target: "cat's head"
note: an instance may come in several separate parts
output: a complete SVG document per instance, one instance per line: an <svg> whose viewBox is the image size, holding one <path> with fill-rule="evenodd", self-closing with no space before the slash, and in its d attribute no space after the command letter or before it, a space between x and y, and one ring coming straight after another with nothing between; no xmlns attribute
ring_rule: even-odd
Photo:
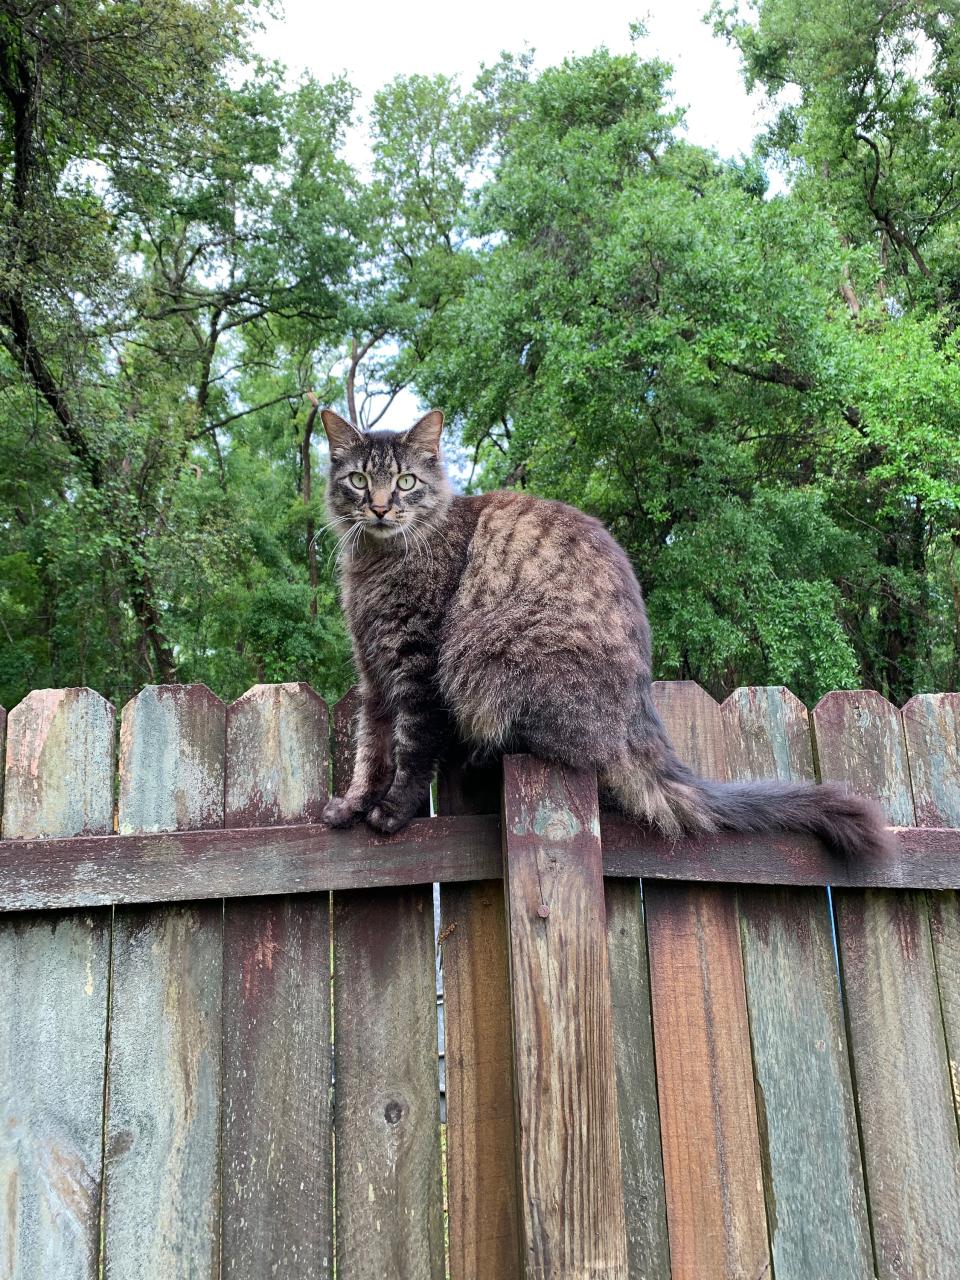
<svg viewBox="0 0 960 1280"><path fill-rule="evenodd" d="M440 437L443 425L443 413L433 409L406 432L361 431L327 408L320 413L330 448L330 467L327 488L327 508L335 524L335 532L344 538L348 550L361 538L386 545L396 538L405 547L403 533L443 515L452 495L440 454Z"/></svg>

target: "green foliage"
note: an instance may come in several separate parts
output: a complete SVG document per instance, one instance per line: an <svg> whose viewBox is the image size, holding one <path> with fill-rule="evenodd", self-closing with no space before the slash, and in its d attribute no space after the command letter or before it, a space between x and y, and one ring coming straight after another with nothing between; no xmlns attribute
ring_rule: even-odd
<svg viewBox="0 0 960 1280"><path fill-rule="evenodd" d="M362 180L341 155L356 96L346 81L285 83L281 69L255 61L247 47L257 6L220 0L89 3L0 12L0 703L11 706L32 686L88 683L120 702L146 680L202 680L227 698L259 680L306 679L329 698L351 683L348 642L337 601L331 542L322 540L322 458L309 415L308 390L371 426L406 386L448 412L470 486L521 485L598 513L630 552L649 602L660 676L696 678L720 696L742 683L786 682L809 702L830 688L865 684L902 701L917 689L956 687L960 674L960 397L956 312L960 289L956 21L951 5L775 0L711 14L717 31L740 46L746 79L777 97L778 114L751 157L729 162L685 142L665 63L600 51L536 73L529 57L504 56L466 89L444 75L400 77L380 90L371 115L373 170ZM789 176L789 191L771 197L765 169L775 163Z"/></svg>
<svg viewBox="0 0 960 1280"><path fill-rule="evenodd" d="M508 78L492 169L463 221L472 232L473 271L417 377L425 396L454 410L475 453L479 484L520 483L598 512L631 552L648 597L662 676L693 676L721 695L739 683L788 680L809 701L834 686L863 682L903 699L919 686L955 684L958 672L943 630L956 627L956 604L940 614L931 606L930 559L956 535L960 479L956 347L949 310L891 298L885 265L869 241L855 244L819 185L801 182L789 196L769 199L756 161L728 164L682 141L665 94L667 68L601 52L534 76Z"/></svg>

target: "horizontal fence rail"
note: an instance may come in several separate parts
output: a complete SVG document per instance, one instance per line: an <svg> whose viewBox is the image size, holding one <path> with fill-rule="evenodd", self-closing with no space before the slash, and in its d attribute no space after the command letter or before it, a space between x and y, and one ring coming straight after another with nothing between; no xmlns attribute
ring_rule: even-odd
<svg viewBox="0 0 960 1280"><path fill-rule="evenodd" d="M515 755L493 771L443 766L434 817L419 817L395 837L318 824L329 790L342 793L351 770L358 700L353 691L331 710L304 684L257 686L228 707L202 686L147 687L121 713L88 689L36 691L0 721L0 1070L0 1278L250 1280L255 1277L434 1280L726 1280L729 1276L803 1280L947 1280L960 1251L960 694L921 695L899 710L874 692L830 693L809 713L785 688L739 689L720 705L691 682L655 685L656 704L682 759L705 778L837 781L879 800L896 835L890 853L861 863L832 853L813 837L784 834L667 839L613 813L598 814L595 777ZM439 1108L437 992L443 966L447 1119Z"/></svg>
<svg viewBox="0 0 960 1280"><path fill-rule="evenodd" d="M383 888L434 883L451 884L503 878L500 817L482 814L414 820L403 832L389 838L362 827L335 831L312 824L244 829L32 840L0 840L0 911L22 911L323 892L353 888ZM736 884L945 890L960 888L960 829L893 828L897 844L892 853L866 862L839 858L814 837L799 835L720 834L676 840L659 835L618 816L602 814L600 823L604 877Z"/></svg>

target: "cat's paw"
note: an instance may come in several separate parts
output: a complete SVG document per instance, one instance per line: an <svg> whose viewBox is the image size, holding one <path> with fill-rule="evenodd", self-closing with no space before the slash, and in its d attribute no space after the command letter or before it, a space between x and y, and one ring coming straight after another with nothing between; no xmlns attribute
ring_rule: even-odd
<svg viewBox="0 0 960 1280"><path fill-rule="evenodd" d="M366 816L367 823L375 830L385 834L392 835L404 827L409 820L407 816L399 814L388 803L382 802L372 809Z"/></svg>
<svg viewBox="0 0 960 1280"><path fill-rule="evenodd" d="M321 816L321 821L326 825L332 827L344 827L350 825L358 815L354 806L343 797L332 797L326 805Z"/></svg>

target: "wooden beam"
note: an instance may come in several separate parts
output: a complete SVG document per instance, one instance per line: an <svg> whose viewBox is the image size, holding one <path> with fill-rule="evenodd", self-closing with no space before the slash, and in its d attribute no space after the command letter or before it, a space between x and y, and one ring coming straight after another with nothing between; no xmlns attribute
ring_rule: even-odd
<svg viewBox="0 0 960 1280"><path fill-rule="evenodd" d="M531 1280L563 1280L570 1276L627 1280L627 1260L606 926L595 774L552 766L532 757L504 757L504 857L513 1029L521 1229L525 1274Z"/></svg>
<svg viewBox="0 0 960 1280"><path fill-rule="evenodd" d="M50 840L0 840L0 910L29 910L73 906L246 897L492 878L501 875L498 818L491 816L417 820L396 837L379 837L362 826L336 832L315 824Z"/></svg>
<svg viewBox="0 0 960 1280"><path fill-rule="evenodd" d="M316 824L58 839L0 840L0 912L257 896L434 883L461 883L502 877L499 819L492 814L418 819L393 838L374 834L363 826L334 832ZM890 858L857 864L832 854L811 836L720 835L671 841L616 815L601 816L604 877L715 883L940 889L960 888L960 828L896 828L897 846Z"/></svg>
<svg viewBox="0 0 960 1280"><path fill-rule="evenodd" d="M222 1199L221 1280L242 1280L254 1276L309 1276L324 1280L332 1275L331 1045L329 895L300 895L233 900L224 904ZM327 795L329 725L326 705L306 683L257 685L226 709L225 827L268 827L282 823L318 821Z"/></svg>
<svg viewBox="0 0 960 1280"><path fill-rule="evenodd" d="M446 1094L449 1271L451 1280L519 1280L523 1275L520 1250L514 1126L515 1111L504 888L501 878L462 884L444 884L440 895ZM501 768L474 769L447 763L438 780L438 812L448 814L484 813L500 807Z"/></svg>
<svg viewBox="0 0 960 1280"><path fill-rule="evenodd" d="M724 833L675 841L648 833L629 820L610 814L601 818L604 876L740 884L943 889L960 887L960 829L893 828L897 843L890 856L860 862L833 853L814 837L787 833L767 835Z"/></svg>

